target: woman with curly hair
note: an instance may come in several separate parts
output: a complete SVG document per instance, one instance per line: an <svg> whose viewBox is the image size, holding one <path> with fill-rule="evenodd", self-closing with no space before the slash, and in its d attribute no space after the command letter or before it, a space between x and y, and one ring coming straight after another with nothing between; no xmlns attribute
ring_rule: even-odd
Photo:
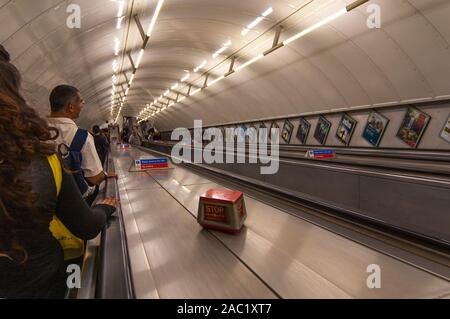
<svg viewBox="0 0 450 319"><path fill-rule="evenodd" d="M90 209L84 201L71 175L63 170L61 188L58 196L52 169L47 158L55 153L54 140L58 134L57 130L48 127L47 122L38 116L34 109L30 108L19 92L20 82L20 74L14 66L1 57L6 55L0 55L0 226L0 298L63 298L66 290L66 272L63 251L59 243L53 236L49 229L49 225L55 214L75 236L87 240L96 237L104 227L107 219L115 210L117 199L108 198Z"/></svg>

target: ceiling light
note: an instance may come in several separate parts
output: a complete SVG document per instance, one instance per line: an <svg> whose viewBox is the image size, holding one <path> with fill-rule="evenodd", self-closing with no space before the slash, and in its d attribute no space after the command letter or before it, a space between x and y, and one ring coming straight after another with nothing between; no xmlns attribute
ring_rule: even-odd
<svg viewBox="0 0 450 319"><path fill-rule="evenodd" d="M181 80L181 82L183 82L187 81L190 77L190 73L186 74Z"/></svg>
<svg viewBox="0 0 450 319"><path fill-rule="evenodd" d="M130 78L129 83L130 87L135 77L135 74L133 73Z"/></svg>
<svg viewBox="0 0 450 319"><path fill-rule="evenodd" d="M208 87L209 87L215 84L225 78L225 76L223 75L218 78L209 83L208 82Z"/></svg>
<svg viewBox="0 0 450 319"><path fill-rule="evenodd" d="M273 8L271 7L269 8L263 13L262 14L263 17L266 17L272 13L273 13Z"/></svg>
<svg viewBox="0 0 450 319"><path fill-rule="evenodd" d="M235 69L235 72L239 71L252 64L257 61L263 57L265 56L262 54L261 54L259 55L245 63L241 65Z"/></svg>
<svg viewBox="0 0 450 319"><path fill-rule="evenodd" d="M194 95L202 90L200 89L202 88L199 88L190 93L190 96Z"/></svg>
<svg viewBox="0 0 450 319"><path fill-rule="evenodd" d="M212 56L214 59L216 58L222 53L227 50L230 45L231 47L231 40L227 41L227 42L223 44L223 47L216 51Z"/></svg>
<svg viewBox="0 0 450 319"><path fill-rule="evenodd" d="M120 44L121 44L118 38L115 38L114 40L115 44L114 51L115 51L115 55L118 56L120 52Z"/></svg>
<svg viewBox="0 0 450 319"><path fill-rule="evenodd" d="M206 66L207 62L205 59L203 62L194 69L194 73L198 72L199 70Z"/></svg>
<svg viewBox="0 0 450 319"><path fill-rule="evenodd" d="M283 44L286 45L304 36L313 31L330 22L345 14L347 11L345 7L334 14L320 21L312 26L311 26L299 33L284 41Z"/></svg>
<svg viewBox="0 0 450 319"><path fill-rule="evenodd" d="M137 61L135 65L135 68L138 69L140 65L144 52L144 49L141 49L141 50L138 57Z"/></svg>
<svg viewBox="0 0 450 319"><path fill-rule="evenodd" d="M119 66L117 60L114 60L112 64L114 74L115 73L119 70L118 69Z"/></svg>
<svg viewBox="0 0 450 319"><path fill-rule="evenodd" d="M162 6L164 2L164 0L159 0L153 16L149 28L147 32L147 36L150 37L151 37L154 27L156 23L156 21L161 10Z"/></svg>
<svg viewBox="0 0 450 319"><path fill-rule="evenodd" d="M116 27L119 31L120 30L122 25L122 21L124 18L125 17L122 17L118 18L118 19Z"/></svg>
<svg viewBox="0 0 450 319"><path fill-rule="evenodd" d="M251 23L247 26L247 29L251 29L253 28L261 22L264 18L260 16L260 17L257 18Z"/></svg>
<svg viewBox="0 0 450 319"><path fill-rule="evenodd" d="M122 17L122 16L124 12L124 6L125 4L123 0L122 0L120 1L119 2L119 6L117 16L118 18Z"/></svg>

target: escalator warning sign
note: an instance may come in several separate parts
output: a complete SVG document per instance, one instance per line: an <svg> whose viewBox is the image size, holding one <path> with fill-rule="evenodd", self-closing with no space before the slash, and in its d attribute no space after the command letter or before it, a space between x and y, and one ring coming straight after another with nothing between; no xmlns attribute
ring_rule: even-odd
<svg viewBox="0 0 450 319"><path fill-rule="evenodd" d="M145 159L137 160L135 161L135 165L136 169L141 170L147 169L164 168L168 168L168 162L167 158L161 158L157 159Z"/></svg>
<svg viewBox="0 0 450 319"><path fill-rule="evenodd" d="M226 222L227 220L226 211L226 207L222 206L213 205L205 204L204 207L204 216L205 220L219 222Z"/></svg>

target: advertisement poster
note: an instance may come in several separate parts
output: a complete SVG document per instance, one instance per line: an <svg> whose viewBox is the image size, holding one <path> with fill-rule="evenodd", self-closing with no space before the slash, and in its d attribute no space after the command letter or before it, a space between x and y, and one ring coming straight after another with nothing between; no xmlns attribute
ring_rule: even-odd
<svg viewBox="0 0 450 319"><path fill-rule="evenodd" d="M290 143L291 138L294 127L294 126L289 120L285 120L281 136L284 141L288 144Z"/></svg>
<svg viewBox="0 0 450 319"><path fill-rule="evenodd" d="M350 144L351 138L352 136L357 123L358 122L347 114L344 113L339 124L336 134L336 136L341 142L347 146Z"/></svg>
<svg viewBox="0 0 450 319"><path fill-rule="evenodd" d="M362 137L367 141L374 146L378 147L382 139L384 133L389 122L389 119L388 119L377 112L373 111L369 116L365 127L363 133Z"/></svg>
<svg viewBox="0 0 450 319"><path fill-rule="evenodd" d="M299 125L296 136L298 140L299 140L301 144L306 144L310 129L311 126L309 122L304 118L300 118L299 121Z"/></svg>
<svg viewBox="0 0 450 319"><path fill-rule="evenodd" d="M398 131L397 135L402 141L408 145L413 148L417 148L423 134L428 124L431 119L431 117L425 113L415 108L410 107L407 111L404 119Z"/></svg>
<svg viewBox="0 0 450 319"><path fill-rule="evenodd" d="M327 137L331 127L331 123L324 117L320 116L315 130L314 137L321 145L325 145Z"/></svg>
<svg viewBox="0 0 450 319"><path fill-rule="evenodd" d="M273 123L272 121L270 128L268 132L268 139L270 142L272 134L272 129L278 129L278 133L279 131L279 125L274 121Z"/></svg>
<svg viewBox="0 0 450 319"><path fill-rule="evenodd" d="M446 141L450 143L450 115L449 115L440 136Z"/></svg>

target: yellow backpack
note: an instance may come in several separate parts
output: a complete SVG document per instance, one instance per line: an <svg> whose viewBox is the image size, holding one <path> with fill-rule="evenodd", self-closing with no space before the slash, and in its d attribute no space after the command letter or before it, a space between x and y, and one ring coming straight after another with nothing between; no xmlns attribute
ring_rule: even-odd
<svg viewBox="0 0 450 319"><path fill-rule="evenodd" d="M49 227L52 234L59 242L63 249L64 253L64 260L69 260L81 257L84 253L84 241L71 233L59 219L56 215L54 215ZM61 189L62 179L62 168L59 160L56 155L52 155L47 157L49 163L52 170L55 182L58 197Z"/></svg>

